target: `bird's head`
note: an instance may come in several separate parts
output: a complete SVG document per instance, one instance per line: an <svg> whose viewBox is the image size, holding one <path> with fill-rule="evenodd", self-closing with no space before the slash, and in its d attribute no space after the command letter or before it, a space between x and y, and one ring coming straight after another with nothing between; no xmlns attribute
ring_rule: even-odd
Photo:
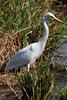
<svg viewBox="0 0 67 100"><path fill-rule="evenodd" d="M61 20L59 19L53 14L49 12L50 13L48 13L43 17L43 21L46 21L48 19L54 19L59 22L61 22Z"/></svg>

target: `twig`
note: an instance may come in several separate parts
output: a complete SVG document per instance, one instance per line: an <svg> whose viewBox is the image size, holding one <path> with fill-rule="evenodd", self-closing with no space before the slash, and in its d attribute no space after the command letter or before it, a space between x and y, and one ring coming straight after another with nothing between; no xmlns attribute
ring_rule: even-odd
<svg viewBox="0 0 67 100"><path fill-rule="evenodd" d="M28 100L30 99L29 96L24 87L23 88L23 89L25 92L28 98Z"/></svg>
<svg viewBox="0 0 67 100"><path fill-rule="evenodd" d="M18 95L17 94L14 90L9 83L9 81L6 81L7 84L15 95L17 95L15 96L19 99Z"/></svg>
<svg viewBox="0 0 67 100"><path fill-rule="evenodd" d="M1 90L0 93L5 92L7 92L11 90L9 89L7 90Z"/></svg>

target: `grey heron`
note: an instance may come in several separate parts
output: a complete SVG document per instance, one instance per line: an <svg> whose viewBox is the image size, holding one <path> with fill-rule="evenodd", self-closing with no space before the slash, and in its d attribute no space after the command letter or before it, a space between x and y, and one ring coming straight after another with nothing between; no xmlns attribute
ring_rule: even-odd
<svg viewBox="0 0 67 100"><path fill-rule="evenodd" d="M30 65L34 63L35 62L37 58L39 58L42 53L44 50L48 37L49 33L49 29L46 23L46 20L50 19L54 19L53 18L59 22L61 22L61 20L59 20L59 19L55 17L55 15L49 12L50 13L45 14L45 15L42 20L42 23L44 27L44 33L42 37L40 38L38 42L34 43L31 44L27 46L20 50L14 55L13 56L8 62L5 68L5 71L9 71L13 69L22 67L24 65L28 66L27 67L27 71L29 72Z"/></svg>

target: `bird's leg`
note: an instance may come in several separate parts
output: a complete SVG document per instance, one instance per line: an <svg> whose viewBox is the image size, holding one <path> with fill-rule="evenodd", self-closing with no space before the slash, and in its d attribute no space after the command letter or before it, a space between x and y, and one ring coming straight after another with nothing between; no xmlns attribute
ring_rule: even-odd
<svg viewBox="0 0 67 100"><path fill-rule="evenodd" d="M29 72L30 64L28 64L27 67L27 72Z"/></svg>

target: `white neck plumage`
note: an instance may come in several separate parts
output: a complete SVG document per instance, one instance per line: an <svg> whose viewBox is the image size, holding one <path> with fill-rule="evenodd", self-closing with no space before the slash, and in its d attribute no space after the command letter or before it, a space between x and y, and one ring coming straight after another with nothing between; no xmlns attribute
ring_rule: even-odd
<svg viewBox="0 0 67 100"><path fill-rule="evenodd" d="M44 33L42 37L40 38L39 43L40 41L44 50L48 37L49 33L49 29L46 23L46 20L44 20L42 21L44 28Z"/></svg>

